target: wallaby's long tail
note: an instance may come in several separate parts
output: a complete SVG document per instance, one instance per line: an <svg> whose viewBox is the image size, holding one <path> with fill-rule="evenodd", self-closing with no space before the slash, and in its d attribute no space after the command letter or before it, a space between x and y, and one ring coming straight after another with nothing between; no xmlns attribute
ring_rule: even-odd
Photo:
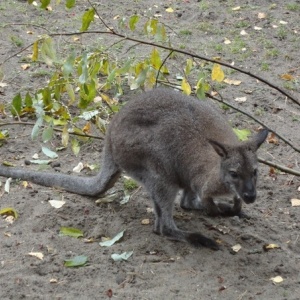
<svg viewBox="0 0 300 300"><path fill-rule="evenodd" d="M78 194L90 196L96 196L102 194L112 186L118 178L120 173L117 169L108 171L103 169L100 173L95 176L88 177L67 175L63 174L55 173L47 173L23 169L0 166L0 176L10 177L18 179L27 180L40 185L44 186L62 188L67 191Z"/></svg>

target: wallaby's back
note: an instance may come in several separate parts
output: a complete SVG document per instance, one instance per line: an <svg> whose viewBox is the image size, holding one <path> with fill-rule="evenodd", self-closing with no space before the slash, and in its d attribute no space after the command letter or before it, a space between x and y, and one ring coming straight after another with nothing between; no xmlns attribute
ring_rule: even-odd
<svg viewBox="0 0 300 300"><path fill-rule="evenodd" d="M184 170L184 174L179 174L180 171L176 172L177 168L186 167L196 165L203 170L198 176L207 176L206 171L219 163L220 159L218 155L209 143L209 140L215 140L228 145L235 145L239 143L236 136L228 123L219 112L206 102L208 100L199 100L195 98L185 96L180 93L170 89L157 89L150 92L142 94L135 99L129 102L114 118L109 129L109 133L112 147L112 155L116 163L126 170L133 168L147 167L147 164L154 164L164 172L166 176L172 176L175 181L177 176L180 176L176 179L182 181L188 180L188 169Z"/></svg>

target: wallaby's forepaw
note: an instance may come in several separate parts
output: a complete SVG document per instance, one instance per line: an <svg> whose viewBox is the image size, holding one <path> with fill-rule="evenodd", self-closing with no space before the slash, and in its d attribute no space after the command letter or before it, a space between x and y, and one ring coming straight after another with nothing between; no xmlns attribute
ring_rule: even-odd
<svg viewBox="0 0 300 300"><path fill-rule="evenodd" d="M213 250L219 250L219 247L217 243L213 240L202 235L198 233L190 233L186 235L186 241L196 247L201 247L201 246L209 248Z"/></svg>
<svg viewBox="0 0 300 300"><path fill-rule="evenodd" d="M240 218L247 219L251 219L251 216L244 212L245 211L241 211L237 214L236 215Z"/></svg>
<svg viewBox="0 0 300 300"><path fill-rule="evenodd" d="M242 211L241 210L237 210L232 206L226 203L218 203L217 206L220 212L220 215L225 216L233 216L240 215L238 214Z"/></svg>

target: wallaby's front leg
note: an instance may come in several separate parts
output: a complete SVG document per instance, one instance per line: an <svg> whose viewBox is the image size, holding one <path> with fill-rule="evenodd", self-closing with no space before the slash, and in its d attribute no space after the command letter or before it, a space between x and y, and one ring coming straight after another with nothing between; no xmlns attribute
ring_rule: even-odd
<svg viewBox="0 0 300 300"><path fill-rule="evenodd" d="M200 233L189 232L178 229L174 221L173 216L173 210L174 202L176 195L178 191L178 188L167 182L163 182L163 179L154 182L148 179L148 181L143 182L151 194L154 204L155 217L154 232L165 236L172 240L183 241L187 242L197 247L202 246L217 250L219 249L217 243L213 240L204 236Z"/></svg>
<svg viewBox="0 0 300 300"><path fill-rule="evenodd" d="M206 212L209 216L213 216L214 217L220 215L220 210L216 204L213 200L213 198L209 197L203 197L203 199L201 199L202 204Z"/></svg>
<svg viewBox="0 0 300 300"><path fill-rule="evenodd" d="M185 190L187 189L183 190L181 198L180 203L181 208L185 209L202 210L203 210L203 206L201 202L201 200L198 195L190 190Z"/></svg>
<svg viewBox="0 0 300 300"><path fill-rule="evenodd" d="M233 206L227 203L223 203L223 202L217 204L217 206L220 212L220 215L227 216L234 216L239 215L241 211L242 203L241 199L235 196L234 199L234 204Z"/></svg>
<svg viewBox="0 0 300 300"><path fill-rule="evenodd" d="M241 214L242 202L240 198L236 197L234 197L234 204L233 206L227 203L222 203L224 202L218 203L216 204L213 200L213 198L205 198L201 201L208 215L213 216L220 216L218 215L225 216L240 216Z"/></svg>

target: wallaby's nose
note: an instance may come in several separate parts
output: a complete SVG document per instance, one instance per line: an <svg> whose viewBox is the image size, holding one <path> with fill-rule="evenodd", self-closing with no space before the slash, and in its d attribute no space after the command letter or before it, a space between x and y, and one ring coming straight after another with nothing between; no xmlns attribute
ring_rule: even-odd
<svg viewBox="0 0 300 300"><path fill-rule="evenodd" d="M253 192L249 192L249 193L247 192L243 193L243 200L246 201L244 202L248 204L249 203L253 203L255 201L256 197L256 193L255 191Z"/></svg>

